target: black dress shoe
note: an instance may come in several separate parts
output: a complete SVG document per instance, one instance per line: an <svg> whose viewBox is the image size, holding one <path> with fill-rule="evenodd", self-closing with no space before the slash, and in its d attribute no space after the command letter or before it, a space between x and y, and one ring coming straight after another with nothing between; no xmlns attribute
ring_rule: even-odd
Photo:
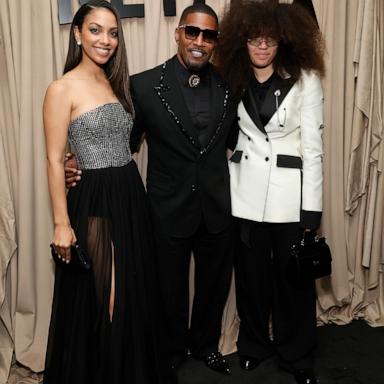
<svg viewBox="0 0 384 384"><path fill-rule="evenodd" d="M257 367L260 363L261 362L257 359L253 357L242 355L239 356L240 362L240 367L244 370L248 371L252 370Z"/></svg>
<svg viewBox="0 0 384 384"><path fill-rule="evenodd" d="M220 352L212 352L204 357L204 361L207 367L215 371L225 374L230 375L231 373L230 366Z"/></svg>
<svg viewBox="0 0 384 384"><path fill-rule="evenodd" d="M296 380L297 384L314 384L318 383L317 377L312 369L302 369L300 370L294 370L293 374Z"/></svg>

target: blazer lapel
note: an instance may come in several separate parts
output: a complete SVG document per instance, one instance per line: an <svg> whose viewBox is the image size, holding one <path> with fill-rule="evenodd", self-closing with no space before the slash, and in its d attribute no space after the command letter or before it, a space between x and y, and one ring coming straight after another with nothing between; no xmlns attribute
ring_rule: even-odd
<svg viewBox="0 0 384 384"><path fill-rule="evenodd" d="M209 126L208 128L210 133L214 133L215 129L219 122L224 108L223 104L223 100L225 92L225 88L223 83L221 80L213 70L213 68L210 69L211 77L211 96L210 94L211 102L211 106L212 114L210 120Z"/></svg>
<svg viewBox="0 0 384 384"><path fill-rule="evenodd" d="M244 94L242 100L244 107L251 118L259 130L263 132L263 133L267 133L266 132L260 118L256 102L253 95L251 90L247 89Z"/></svg>
<svg viewBox="0 0 384 384"><path fill-rule="evenodd" d="M288 80L290 79L284 79L279 76L274 76L272 83L266 95L263 103L261 109L260 114L266 117L266 120L269 121L276 112L278 107L281 105L286 96L289 92L293 85L294 84Z"/></svg>
<svg viewBox="0 0 384 384"><path fill-rule="evenodd" d="M193 146L200 149L200 145L197 134L196 128L195 128L184 99L177 76L175 71L173 59L171 59L164 63L159 81L159 85L154 88L167 112L175 122L182 133Z"/></svg>
<svg viewBox="0 0 384 384"><path fill-rule="evenodd" d="M213 66L210 63L210 69L209 67L211 85L210 87L211 91L210 100L211 106L210 104L211 113L210 120L209 124L207 128L207 134L209 138L201 152L206 152L211 146L215 140L220 131L221 131L223 122L226 115L228 101L229 91L224 84L222 80L219 76L215 71Z"/></svg>

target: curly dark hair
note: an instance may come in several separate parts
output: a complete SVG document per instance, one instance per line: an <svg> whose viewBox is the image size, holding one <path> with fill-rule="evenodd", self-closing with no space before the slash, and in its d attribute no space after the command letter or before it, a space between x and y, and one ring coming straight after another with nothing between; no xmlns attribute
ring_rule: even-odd
<svg viewBox="0 0 384 384"><path fill-rule="evenodd" d="M214 61L224 79L226 80L236 95L240 96L254 75L247 49L247 39L260 36L273 38L279 41L278 51L273 63L275 71L283 76L288 73L292 82L298 81L301 76L301 70L313 70L320 76L324 76L324 41L316 22L306 9L299 4L280 4L276 2L267 2L243 1L243 3L232 7L226 12L220 25L220 36L215 52Z"/></svg>

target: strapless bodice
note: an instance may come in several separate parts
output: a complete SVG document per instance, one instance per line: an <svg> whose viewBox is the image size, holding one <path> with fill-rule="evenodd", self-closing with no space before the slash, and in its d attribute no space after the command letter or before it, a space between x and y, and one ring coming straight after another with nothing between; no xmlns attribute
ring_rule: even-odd
<svg viewBox="0 0 384 384"><path fill-rule="evenodd" d="M126 111L120 103L116 102L101 105L76 117L69 125L68 139L72 149L74 152L80 169L93 169L124 166L130 162L132 158L129 143L133 120L131 114Z"/></svg>

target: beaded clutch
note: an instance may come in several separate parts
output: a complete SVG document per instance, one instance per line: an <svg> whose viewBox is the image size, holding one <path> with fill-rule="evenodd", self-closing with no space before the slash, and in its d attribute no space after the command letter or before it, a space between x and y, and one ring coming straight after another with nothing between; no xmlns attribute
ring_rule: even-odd
<svg viewBox="0 0 384 384"><path fill-rule="evenodd" d="M302 239L299 243L291 245L291 257L288 266L288 278L293 282L300 285L311 282L315 279L330 275L332 271L332 259L330 249L326 242L324 237L319 237L313 232L305 232Z"/></svg>
<svg viewBox="0 0 384 384"><path fill-rule="evenodd" d="M71 258L69 263L68 263L62 259L52 244L50 244L52 257L56 264L64 268L82 271L90 270L91 266L91 262L89 257L85 251L78 245L71 246Z"/></svg>

